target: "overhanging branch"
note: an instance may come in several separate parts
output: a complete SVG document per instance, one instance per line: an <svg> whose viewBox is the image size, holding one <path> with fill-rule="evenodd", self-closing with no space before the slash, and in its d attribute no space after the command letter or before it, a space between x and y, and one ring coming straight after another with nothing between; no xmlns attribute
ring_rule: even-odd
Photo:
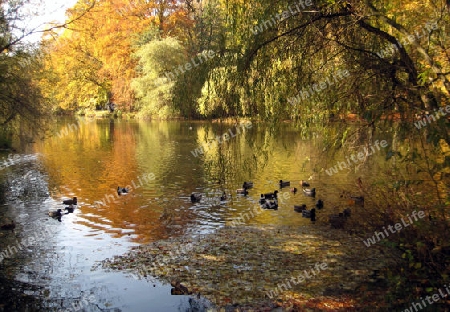
<svg viewBox="0 0 450 312"><path fill-rule="evenodd" d="M2 53L6 50L8 50L13 46L20 42L21 41L25 38L33 34L40 33L52 32L53 30L63 28L67 28L69 25L82 18L95 6L96 2L95 0L94 0L90 6L85 10L84 10L82 14L75 18L62 24L52 26L42 30L38 30L38 28L35 28L23 34L17 38L0 47L0 53Z"/></svg>
<svg viewBox="0 0 450 312"><path fill-rule="evenodd" d="M260 49L273 42L285 36L291 35L291 34L316 22L322 19L330 19L344 16L348 16L352 14L350 11L344 11L336 13L324 15L325 14L320 14L314 17L309 21L293 28L272 38L265 41L260 44L255 48L248 53L247 54L245 63L245 69L249 68L250 64Z"/></svg>

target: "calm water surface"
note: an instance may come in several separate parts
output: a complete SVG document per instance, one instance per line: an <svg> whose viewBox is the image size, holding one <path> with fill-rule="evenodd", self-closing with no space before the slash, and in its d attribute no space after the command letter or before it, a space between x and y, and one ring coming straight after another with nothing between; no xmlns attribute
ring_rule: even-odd
<svg viewBox="0 0 450 312"><path fill-rule="evenodd" d="M170 296L170 285L164 285L155 280L135 280L129 272L108 272L92 269L100 260L124 253L133 246L180 235L197 235L214 231L255 206L260 193L277 190L279 179L292 181L293 185L300 189L299 180L309 178L317 189L317 197L338 205L340 189L335 186L355 188L354 176L343 171L330 177L320 169L324 166L324 151L320 145L320 138L303 139L291 125L283 125L280 133L256 124L247 129L231 124L188 122L155 122L112 120L82 120L77 124L72 120L57 123L58 134L44 141L31 144L27 154L0 172L1 178L7 181L1 212L3 223L12 218L17 222L16 234L2 232L1 247L11 254L0 264L6 278L40 286L39 290L24 289L26 293L43 299L48 308L77 310L71 305L81 300L84 311L191 311L202 310L201 305L186 296ZM285 194L278 211L265 211L254 218L247 220L247 224L265 224L302 225L311 222L293 211L293 205L305 203L309 206L314 203L314 199L291 193L286 188L278 191ZM61 200L77 196L78 205L74 212L63 216L60 221L48 217L47 211L62 208ZM248 180L256 183L249 196L236 196L235 190ZM118 197L116 191L118 185L134 187L129 195ZM203 201L192 205L188 196L194 191L203 193ZM374 154L369 170L377 170L377 159L382 159L383 153ZM223 191L233 196L225 204L217 201ZM216 136L230 133L230 139L218 145ZM205 155L194 156L195 150L204 145ZM333 162L325 163L332 167ZM326 213L332 212L331 206Z"/></svg>

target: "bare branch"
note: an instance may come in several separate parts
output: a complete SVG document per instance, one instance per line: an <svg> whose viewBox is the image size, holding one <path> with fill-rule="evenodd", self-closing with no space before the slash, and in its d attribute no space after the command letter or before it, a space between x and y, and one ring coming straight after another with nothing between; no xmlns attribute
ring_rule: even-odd
<svg viewBox="0 0 450 312"><path fill-rule="evenodd" d="M96 1L94 0L90 6L81 14L75 18L62 24L55 25L42 30L38 30L38 28L34 28L31 30L23 34L15 39L0 47L0 53L10 49L11 47L15 45L21 41L25 38L33 34L51 32L57 29L66 28L71 24L84 17L90 10L94 8Z"/></svg>

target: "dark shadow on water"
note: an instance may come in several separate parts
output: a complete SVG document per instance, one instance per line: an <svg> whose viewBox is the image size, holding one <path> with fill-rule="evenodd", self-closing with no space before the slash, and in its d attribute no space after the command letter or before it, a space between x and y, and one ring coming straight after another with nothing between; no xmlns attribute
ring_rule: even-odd
<svg viewBox="0 0 450 312"><path fill-rule="evenodd" d="M33 285L16 281L0 276L0 311L5 312L9 311L13 312L20 311L40 311L47 310L43 307L45 307L44 301L40 298L33 295L27 295L27 294L39 293L42 288ZM2 272L4 268L0 267Z"/></svg>

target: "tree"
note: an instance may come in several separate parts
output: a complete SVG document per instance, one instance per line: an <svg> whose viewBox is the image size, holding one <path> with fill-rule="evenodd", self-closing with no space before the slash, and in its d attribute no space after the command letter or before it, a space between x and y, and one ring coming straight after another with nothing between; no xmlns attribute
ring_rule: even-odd
<svg viewBox="0 0 450 312"><path fill-rule="evenodd" d="M42 97L38 89L34 86L33 73L39 68L39 54L34 51L28 51L26 46L21 41L24 35L17 36L15 26L16 22L23 18L19 11L21 7L24 3L22 1L16 2L12 2L1 3L0 8L0 114L0 121L1 129L10 132L19 132L19 121L22 125L22 130L36 130L43 125L43 119L47 116L45 108L42 102Z"/></svg>
<svg viewBox="0 0 450 312"><path fill-rule="evenodd" d="M44 129L51 109L46 104L36 81L41 74L43 58L39 48L25 41L27 37L37 33L51 32L68 25L80 16L75 16L63 24L50 24L43 28L36 28L28 29L25 22L28 17L23 11L27 1L22 0L18 1L0 1L0 65L1 69L0 76L0 124L2 129L10 133L14 132L29 137Z"/></svg>
<svg viewBox="0 0 450 312"><path fill-rule="evenodd" d="M145 32L153 27L157 27L163 35L168 34L178 36L182 40L186 40L187 36L185 29L189 22L186 12L178 2L172 0L154 1L140 1L109 0L97 2L95 7L65 30L54 42L48 44L49 61L47 62L49 70L54 72L56 76L61 77L60 82L49 93L57 95L63 109L73 109L92 108L103 105L109 101L114 101L121 110L131 111L135 110L135 95L131 87L131 82L136 76L137 59L131 56L139 46L135 43L141 41L138 36L145 36ZM80 0L69 12L69 19L86 10L86 4ZM73 92L79 89L83 92Z"/></svg>
<svg viewBox="0 0 450 312"><path fill-rule="evenodd" d="M133 80L132 87L135 92L138 99L138 107L141 111L141 114L148 117L158 117L163 118L173 115L172 96L173 98L172 90L174 82L181 73L177 66L184 66L186 59L184 50L179 41L170 37L162 39L155 39L142 46L136 53L136 57L139 59L140 77Z"/></svg>
<svg viewBox="0 0 450 312"><path fill-rule="evenodd" d="M448 19L446 1L435 1L424 4L408 3L406 15L404 2L393 2L388 8L381 1L322 1L311 3L310 7L298 8L287 1L280 1L275 4L263 1L248 6L238 1L228 1L220 4L218 15L228 16L221 31L225 45L221 47L220 67L227 68L226 75L213 75L215 94L225 102L226 110L240 115L249 113L280 118L299 118L306 121L316 119L318 112L330 111L335 114L353 112L359 112L371 121L380 119L386 113L399 113L409 118L413 114L436 108L448 92L448 80L449 66L446 51L448 43L443 26ZM322 92L317 92L299 105L289 105L287 99L294 97L306 86L313 86L342 69L350 70L351 76Z"/></svg>

